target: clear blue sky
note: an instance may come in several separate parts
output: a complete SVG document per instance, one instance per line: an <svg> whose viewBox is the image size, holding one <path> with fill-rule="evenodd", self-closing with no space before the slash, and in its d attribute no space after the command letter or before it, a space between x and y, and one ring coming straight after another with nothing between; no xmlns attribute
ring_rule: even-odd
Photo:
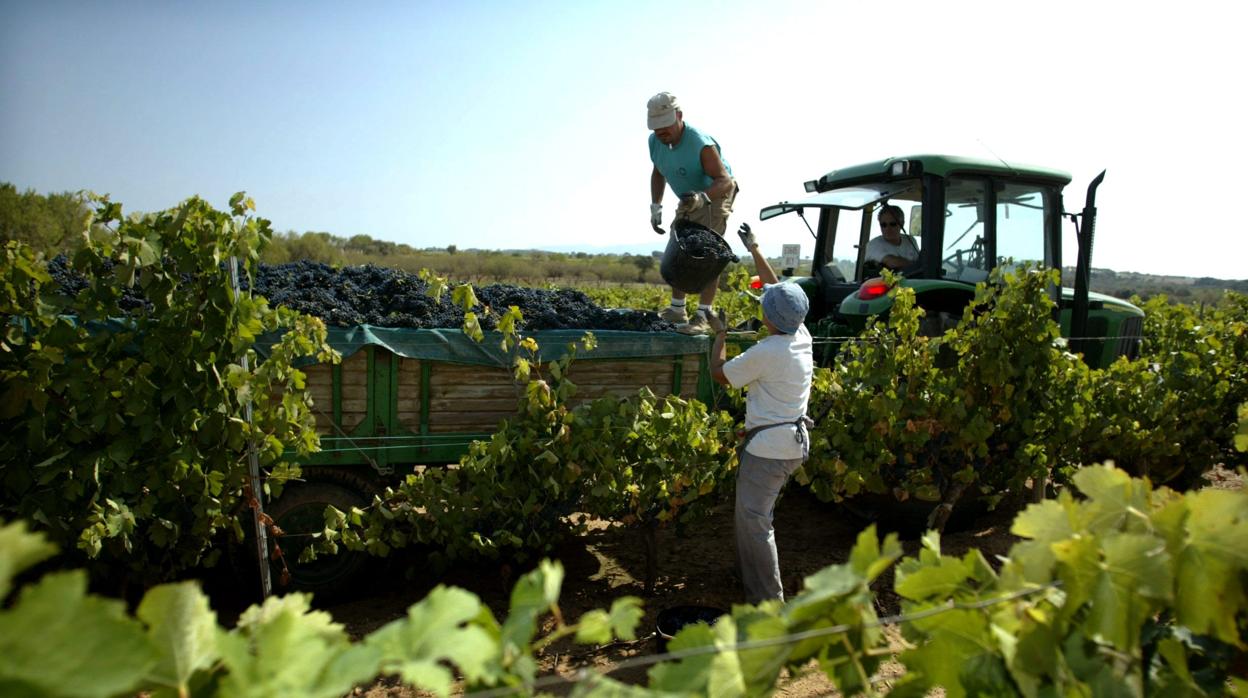
<svg viewBox="0 0 1248 698"><path fill-rule="evenodd" d="M788 217L757 225L761 206L802 196L802 182L838 167L912 152L946 152L1056 167L1073 173L1066 207L1080 209L1086 183L1102 169L1109 171L1101 191L1095 266L1163 274L1245 279L1248 248L1236 182L1248 158L1248 139L1237 92L1248 57L1242 32L1248 13L1241 4L1199 1L1163 4L948 2L461 2L0 2L0 179L42 192L88 189L110 194L130 210L163 209L197 193L223 209L231 193L245 189L277 230L363 234L420 247L509 248L661 245L648 226L649 177L644 106L649 95L666 89L680 96L687 120L717 137L743 188L730 227L750 221L771 255L786 241L810 250L810 237Z"/></svg>

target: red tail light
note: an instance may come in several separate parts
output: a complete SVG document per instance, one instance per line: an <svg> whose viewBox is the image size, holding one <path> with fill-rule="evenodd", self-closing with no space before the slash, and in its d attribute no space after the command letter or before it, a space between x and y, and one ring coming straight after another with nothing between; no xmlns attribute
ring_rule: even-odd
<svg viewBox="0 0 1248 698"><path fill-rule="evenodd" d="M860 300L867 301L876 299L886 295L889 289L888 285L882 278L872 278L863 283L859 290L857 295Z"/></svg>
<svg viewBox="0 0 1248 698"><path fill-rule="evenodd" d="M750 288L757 290L758 289L762 289L764 285L758 276L756 275L751 277L750 284Z"/></svg>

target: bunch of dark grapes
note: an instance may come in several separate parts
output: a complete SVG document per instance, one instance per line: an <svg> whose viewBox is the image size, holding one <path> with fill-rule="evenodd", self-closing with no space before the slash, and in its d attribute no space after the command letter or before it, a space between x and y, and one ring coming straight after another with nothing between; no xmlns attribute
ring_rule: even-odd
<svg viewBox="0 0 1248 698"><path fill-rule="evenodd" d="M47 261L47 269L53 284L59 287L61 294L73 299L88 289L89 285L88 279L73 269L66 255L61 254ZM141 310L150 310L152 306L138 287L123 287L117 302L118 308L125 313L134 313ZM104 260L102 265L104 272L111 273L115 265L112 260Z"/></svg>
<svg viewBox="0 0 1248 698"><path fill-rule="evenodd" d="M477 289L477 299L484 304L501 311L513 305L520 309L524 317L524 328L532 330L576 329L636 331L649 332L675 330L674 325L660 319L656 312L628 309L605 309L597 305L583 292L565 289L553 291L496 284Z"/></svg>
<svg viewBox="0 0 1248 698"><path fill-rule="evenodd" d="M339 268L307 260L277 265L260 264L250 285L245 278L239 279L243 287L275 304L321 318L329 325L350 326L365 324L384 327L421 328L459 328L463 323L463 312L452 303L449 292L437 301L427 295L428 285L416 275L404 271L371 265ZM559 329L658 332L674 331L674 325L660 319L655 312L629 309L605 309L595 304L586 294L575 290L547 290L496 284L476 289L479 304L474 310L486 330L496 329L495 315L488 311L504 312L511 306L518 306L524 318L520 328L531 331ZM63 255L49 262L48 267L54 281L66 295L75 295L87 287L87 280L70 268ZM127 289L119 306L126 312L150 306L135 289Z"/></svg>
<svg viewBox="0 0 1248 698"><path fill-rule="evenodd" d="M677 227L677 236L686 254L696 259L714 259L722 261L735 262L740 261L723 238L710 229L700 226L690 226L682 229Z"/></svg>

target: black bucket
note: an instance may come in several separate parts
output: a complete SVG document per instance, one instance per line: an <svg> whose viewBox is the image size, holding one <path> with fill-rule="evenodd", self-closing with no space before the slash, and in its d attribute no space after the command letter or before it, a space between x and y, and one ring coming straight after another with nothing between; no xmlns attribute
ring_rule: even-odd
<svg viewBox="0 0 1248 698"><path fill-rule="evenodd" d="M665 282L675 289L688 293L698 293L715 281L728 263L738 261L728 244L722 237L709 228L686 220L674 222L668 243L660 264L660 273Z"/></svg>
<svg viewBox="0 0 1248 698"><path fill-rule="evenodd" d="M667 644L681 629L688 625L700 622L713 625L719 617L728 614L725 610L713 607L692 605L684 605L663 609L658 615L656 623L656 633L658 653L666 652Z"/></svg>

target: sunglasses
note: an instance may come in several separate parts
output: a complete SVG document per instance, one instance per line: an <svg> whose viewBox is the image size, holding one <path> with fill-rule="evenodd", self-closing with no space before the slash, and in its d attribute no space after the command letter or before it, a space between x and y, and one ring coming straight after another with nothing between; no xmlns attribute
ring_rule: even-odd
<svg viewBox="0 0 1248 698"><path fill-rule="evenodd" d="M879 224L881 228L890 228L895 227L899 228L901 224L898 222L885 222L881 221Z"/></svg>

